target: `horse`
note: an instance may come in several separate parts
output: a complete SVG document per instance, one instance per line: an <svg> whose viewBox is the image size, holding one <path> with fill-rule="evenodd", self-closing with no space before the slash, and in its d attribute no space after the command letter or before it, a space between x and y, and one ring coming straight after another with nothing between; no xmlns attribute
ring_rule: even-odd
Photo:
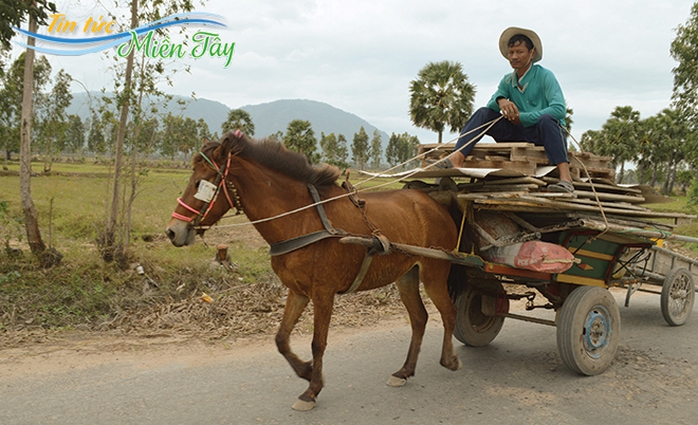
<svg viewBox="0 0 698 425"><path fill-rule="evenodd" d="M419 290L420 280L441 316L444 332L440 364L450 370L459 370L463 365L454 352L452 340L457 310L448 292L447 282L451 263L445 260L422 257L395 250L376 249L380 255L368 255L368 248L355 244L339 243L343 235L365 236L405 244L454 250L457 240L456 224L444 207L420 190L405 189L361 194L362 199L353 199L336 183L341 171L332 165L312 166L303 154L291 151L275 140L249 138L239 131L225 133L219 142L205 141L203 149L192 157L193 172L172 216L165 233L176 247L193 244L195 236L214 224L231 208L244 212L271 247L271 266L288 291L282 319L275 340L276 346L298 376L310 383L291 408L297 410L309 410L316 406L316 399L323 386L323 361L335 296L353 290L370 290L396 282L400 298L408 312L412 333L406 360L401 369L391 375L387 385L402 386L413 376L428 317ZM290 334L311 299L313 307L312 361L302 361L291 349ZM306 208L320 200L329 201Z"/></svg>

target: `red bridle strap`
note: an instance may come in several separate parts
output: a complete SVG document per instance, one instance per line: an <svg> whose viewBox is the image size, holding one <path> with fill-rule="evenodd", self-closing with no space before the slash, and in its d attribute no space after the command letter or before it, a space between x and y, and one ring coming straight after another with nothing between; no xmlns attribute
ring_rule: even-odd
<svg viewBox="0 0 698 425"><path fill-rule="evenodd" d="M195 217L188 217L176 212L172 212L172 217L189 223L195 222L195 225L200 220L205 218L214 205L216 201L221 188L222 188L231 208L236 208L240 211L238 204L234 203L229 195L226 183L226 179L230 166L232 156L229 152L224 173L221 172L221 170L213 160L209 160L205 155L204 159L211 164L218 174L220 179L216 191L212 200L204 205L205 211L197 210L183 202L181 198L177 198L177 203L197 216Z"/></svg>

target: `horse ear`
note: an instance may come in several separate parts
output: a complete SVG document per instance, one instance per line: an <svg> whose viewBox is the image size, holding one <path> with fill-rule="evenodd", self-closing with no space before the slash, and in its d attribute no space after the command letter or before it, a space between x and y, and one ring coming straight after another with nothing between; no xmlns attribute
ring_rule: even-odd
<svg viewBox="0 0 698 425"><path fill-rule="evenodd" d="M222 136L220 146L216 150L216 157L226 157L230 152L235 150L235 147L240 139L242 139L243 135L239 130L235 131L236 132L230 131L227 132Z"/></svg>

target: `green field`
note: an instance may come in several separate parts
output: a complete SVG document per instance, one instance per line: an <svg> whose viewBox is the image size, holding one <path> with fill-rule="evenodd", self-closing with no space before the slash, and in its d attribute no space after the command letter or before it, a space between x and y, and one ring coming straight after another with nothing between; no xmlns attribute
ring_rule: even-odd
<svg viewBox="0 0 698 425"><path fill-rule="evenodd" d="M133 206L129 257L126 264L105 263L101 260L96 242L104 228L113 183L111 166L94 164L54 163L50 174L39 173L31 179L32 196L39 215L42 237L46 244L57 249L64 257L60 266L41 271L26 245L19 191L18 163L9 163L9 173L0 174L0 203L6 207L0 210L0 291L0 331L31 326L47 328L69 328L79 325L97 326L124 309L147 307L159 302L173 302L203 292L224 292L244 282L274 282L276 278L271 270L266 247L249 247L244 240L235 240L222 231L210 230L206 237L209 247L198 240L194 246L183 248L173 247L163 233L190 175L188 168L152 168L142 171L138 178L138 194ZM211 263L215 255L215 245L222 242L231 245L232 260L238 266L233 276L222 267L212 268ZM133 271L138 264L143 266L149 279L158 285L145 292L144 278ZM385 184L385 179L373 179L361 188L367 188ZM225 222L241 224L247 222L243 215ZM19 248L23 253L18 257L4 248L6 241L13 252ZM42 163L33 163L33 170L42 170ZM352 174L352 183L366 179ZM400 188L403 184L393 183L385 188Z"/></svg>
<svg viewBox="0 0 698 425"><path fill-rule="evenodd" d="M203 292L224 295L247 283L279 283L271 270L266 246L250 246L245 239L226 229L210 230L206 237L208 246L199 241L192 247L175 248L164 235L164 231L177 200L188 181L190 169L157 167L142 170L139 176L138 193L134 203L127 261L119 264L102 262L96 242L104 227L112 184L112 166L95 164L55 163L50 174L39 173L31 179L32 196L38 212L44 242L58 250L64 257L60 266L41 270L26 246L19 192L18 163L10 163L10 172L0 174L0 239L3 245L0 249L0 332L31 327L58 329L86 326L94 330L127 312L135 312L198 297ZM236 263L236 272L232 274L223 268L211 266L217 242L231 245L232 261ZM402 183L379 179L371 179L359 188L400 189ZM655 205L658 210L687 212L686 199L678 197L677 202ZM698 227L694 220L677 228L676 233L698 237ZM245 216L238 216L223 224L245 225ZM355 185L368 178L353 172L351 180ZM136 265L142 265L147 274L137 275ZM41 170L42 164L33 163L34 170Z"/></svg>

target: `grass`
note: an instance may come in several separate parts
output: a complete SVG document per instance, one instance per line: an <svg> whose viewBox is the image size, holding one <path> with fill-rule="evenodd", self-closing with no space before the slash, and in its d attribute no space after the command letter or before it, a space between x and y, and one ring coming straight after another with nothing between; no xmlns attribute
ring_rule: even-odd
<svg viewBox="0 0 698 425"><path fill-rule="evenodd" d="M224 280L220 270L209 267L215 252L201 244L185 249L173 248L163 233L178 198L188 181L190 169L152 169L140 176L139 193L134 203L129 253L131 264L125 270L101 260L95 240L104 227L109 195L113 182L110 178L111 167L105 165L55 163L51 174L39 174L31 180L32 196L38 213L43 241L65 255L60 266L44 270L40 269L26 247L19 190L19 177L15 175L0 175L0 202L5 207L0 210L0 242L9 241L11 250L0 249L0 329L29 327L60 328L86 324L94 326L123 309L166 298L177 299L202 289L201 284L203 275L211 282ZM273 278L268 259L256 251L248 252L241 248L240 273L234 278L246 280ZM144 297L144 277L134 273L134 264L142 264L157 289ZM10 170L18 170L18 163L10 163ZM41 163L33 163L34 170L42 170ZM19 256L16 249L24 251Z"/></svg>
<svg viewBox="0 0 698 425"><path fill-rule="evenodd" d="M129 250L129 267L122 269L113 263L105 263L100 258L96 241L103 228L113 183L111 178L112 166L92 163L54 163L50 174L39 173L31 179L32 197L37 210L43 241L65 255L60 266L41 270L26 246L19 190L18 162L9 162L10 173L0 174L0 238L0 242L9 241L11 250L0 249L0 330L40 327L54 329L72 328L85 325L95 328L126 310L147 307L160 302L176 302L197 293L221 291L239 284L277 281L270 264L267 248L249 247L242 241L227 241L236 267L233 276L221 267L211 267L216 250L200 243L183 249L172 247L163 232L179 197L188 182L191 170L184 168L151 167L139 175L138 195L134 203ZM388 179L371 179L362 189L384 185ZM146 275L140 276L134 271L137 264L143 265ZM401 189L402 183L394 182L382 189ZM351 182L364 181L367 177L354 174ZM41 171L44 164L37 162L32 164L34 171ZM23 253L17 257L15 249L21 249Z"/></svg>
<svg viewBox="0 0 698 425"><path fill-rule="evenodd" d="M174 248L162 234L178 198L188 182L190 170L183 168L150 167L139 176L138 194L133 209L128 267L120 268L115 263L105 263L100 258L96 241L104 226L109 196L112 187L111 166L91 163L54 163L52 173L38 175L31 180L32 197L38 212L43 240L64 255L62 263L50 269L40 269L26 247L19 191L19 177L10 173L0 174L0 242L9 241L10 251L0 247L0 331L27 328L60 329L87 326L94 329L125 312L152 307L160 303L177 302L202 292L228 291L242 284L278 281L271 269L266 247L251 246L243 240L225 240L233 254L235 273L231 274L219 266L212 267L215 250L200 243L183 249ZM403 183L381 178L372 179L355 173L350 180L354 184L365 181L360 187L363 191L375 188L382 190L402 188ZM677 202L650 206L659 211L687 212L686 197L677 197ZM698 224L695 220L679 226L674 233L698 237ZM135 265L142 265L146 274L138 275ZM10 164L10 171L18 171L17 162ZM42 170L42 163L33 163L34 170ZM215 231L208 231L212 238L216 240ZM237 217L235 222L244 222L245 218ZM698 245L690 245L692 249L698 250ZM24 251L17 256L16 248Z"/></svg>

